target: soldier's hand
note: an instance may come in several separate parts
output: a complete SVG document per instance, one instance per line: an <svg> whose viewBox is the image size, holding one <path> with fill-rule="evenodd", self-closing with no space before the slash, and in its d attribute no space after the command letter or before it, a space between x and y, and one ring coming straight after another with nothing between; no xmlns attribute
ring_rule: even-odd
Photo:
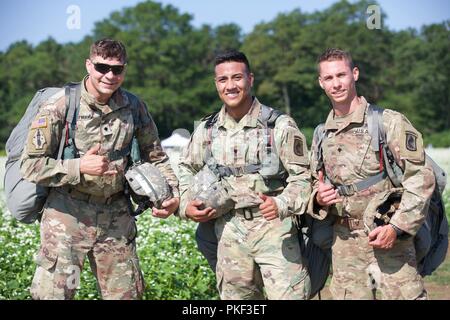
<svg viewBox="0 0 450 320"><path fill-rule="evenodd" d="M344 200L340 197L336 188L330 184L325 183L324 178L323 172L321 169L318 173L319 177L318 178L319 184L318 191L316 195L316 201L319 205L324 207L332 205L343 201Z"/></svg>
<svg viewBox="0 0 450 320"><path fill-rule="evenodd" d="M394 229L391 225L383 225L385 226L380 226L371 231L368 236L369 240L369 245L373 246L374 248L387 249L391 249L396 241L397 237L396 231Z"/></svg>
<svg viewBox="0 0 450 320"><path fill-rule="evenodd" d="M93 176L112 175L117 174L117 170L109 170L109 163L108 159L104 156L98 154L100 148L100 144L97 145L88 150L85 154L80 160L80 173L84 174L88 174Z"/></svg>
<svg viewBox="0 0 450 320"><path fill-rule="evenodd" d="M162 204L162 209L152 208L152 216L160 218L165 219L174 213L177 209L181 200L177 197L176 198L172 198L164 201Z"/></svg>
<svg viewBox="0 0 450 320"><path fill-rule="evenodd" d="M268 221L278 218L279 216L277 204L273 198L268 196L261 193L260 192L259 196L264 202L258 206L264 218Z"/></svg>
<svg viewBox="0 0 450 320"><path fill-rule="evenodd" d="M216 212L216 210L209 207L203 209L199 209L199 207L203 206L203 202L199 200L194 200L190 202L189 203L186 208L186 216L192 220L198 222L205 222L211 220Z"/></svg>

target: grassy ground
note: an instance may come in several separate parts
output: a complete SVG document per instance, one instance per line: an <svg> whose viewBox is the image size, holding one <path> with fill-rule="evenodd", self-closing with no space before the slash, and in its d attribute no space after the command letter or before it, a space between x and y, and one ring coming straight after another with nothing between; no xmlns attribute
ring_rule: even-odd
<svg viewBox="0 0 450 320"><path fill-rule="evenodd" d="M217 299L212 272L210 272L206 264L195 249L193 241L193 231L183 226L183 236L181 237L178 229L171 231L171 222L147 221L145 217L138 220L141 232L138 247L143 266L148 276L147 281L154 290L148 291L145 297L149 299L160 299L169 296L173 299L197 299L206 295L211 299ZM37 243L37 229L21 226L10 227L3 223L0 227L0 245L2 245L3 253L0 257L2 267L9 266L4 271L0 266L0 273L5 272L0 278L0 297L8 299L29 299L28 293L21 289L29 284L35 267L32 259ZM448 252L446 260L431 276L425 278L425 285L431 300L450 300L450 252ZM83 272L82 281L85 285L78 294L78 298L91 299L99 298L95 293L95 281L89 273ZM427 151L437 163L450 173L450 149L435 149ZM0 202L4 199L3 186L3 177L5 158L0 158ZM190 252L197 255L186 260L179 258L180 248L191 247ZM446 198L446 210L448 219L450 222L450 191L447 185ZM184 274L189 274L192 280L181 285L184 289L180 291L180 280ZM322 292L322 299L331 299L327 285ZM21 295L10 296L9 291L16 287ZM27 248L27 252L21 256L18 248ZM181 259L183 267L180 273L178 267ZM193 271L195 266L201 265L200 270ZM20 231L20 236L14 235L13 231ZM162 248L164 244L170 244L170 247ZM174 251L173 257L166 253ZM7 295L1 290L7 288ZM191 290L194 286L198 290ZM194 262L189 264L190 259ZM164 269L159 267L165 265ZM186 256L185 252L181 256Z"/></svg>

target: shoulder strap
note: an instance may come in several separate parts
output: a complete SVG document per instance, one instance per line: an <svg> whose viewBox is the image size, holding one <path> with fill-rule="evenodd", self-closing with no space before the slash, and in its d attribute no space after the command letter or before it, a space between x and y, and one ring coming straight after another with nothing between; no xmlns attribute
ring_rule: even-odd
<svg viewBox="0 0 450 320"><path fill-rule="evenodd" d="M207 129L212 128L217 121L218 120L219 112L220 111L216 111L208 115L201 119L201 121L205 121L206 119L205 128Z"/></svg>
<svg viewBox="0 0 450 320"><path fill-rule="evenodd" d="M65 124L63 129L58 152L57 159L62 159L63 152L66 145L69 139L72 139L74 144L74 137L76 126L76 115L78 112L80 102L81 90L81 83L69 83L64 86L65 90L65 103L66 109L65 120ZM70 123L70 128L68 127Z"/></svg>
<svg viewBox="0 0 450 320"><path fill-rule="evenodd" d="M265 105L261 104L261 109L258 120L262 123L266 131L266 148L267 156L270 157L271 153L277 153L276 148L274 141L274 128L277 120L280 116L285 114L283 112L272 108Z"/></svg>
<svg viewBox="0 0 450 320"><path fill-rule="evenodd" d="M370 104L368 108L368 131L372 138L371 143L374 150L380 152L380 171L384 169L387 175L395 187L401 187L402 185L403 172L397 163L396 164L395 158L387 143L387 139L386 134L383 123L382 117L384 109L376 105Z"/></svg>
<svg viewBox="0 0 450 320"><path fill-rule="evenodd" d="M109 160L113 161L130 155L132 163L140 163L142 159L141 157L139 145L136 135L135 136L136 129L141 127L142 125L139 115L138 108L139 110L139 100L137 97L125 90L124 91L129 101L129 104L131 109L134 127L133 137L130 143L126 146L120 150L116 150L109 153L108 156Z"/></svg>
<svg viewBox="0 0 450 320"><path fill-rule="evenodd" d="M205 124L205 128L207 131L207 143L205 148L204 157L204 163L210 163L212 158L212 152L211 148L214 125L216 124L219 114L219 110L214 112L202 118L201 121L206 121Z"/></svg>
<svg viewBox="0 0 450 320"><path fill-rule="evenodd" d="M279 116L284 115L284 112L271 108L265 105L261 104L261 111L259 117L262 124L266 127L272 129L275 127L276 120L277 120Z"/></svg>
<svg viewBox="0 0 450 320"><path fill-rule="evenodd" d="M372 149L376 152L380 152L380 144L385 144L385 136L384 127L382 121L382 116L384 109L379 107L375 105L369 104L368 108L367 119L368 131L371 138L371 143Z"/></svg>
<svg viewBox="0 0 450 320"><path fill-rule="evenodd" d="M317 162L317 166L316 171L318 171L323 168L323 158L322 143L325 137L326 133L325 128L325 124L323 123L319 123L321 124L317 125L314 131L313 136L313 140L315 143L315 150L314 150Z"/></svg>
<svg viewBox="0 0 450 320"><path fill-rule="evenodd" d="M380 172L376 175L359 182L351 184L336 186L340 194L346 196L350 196L357 192L365 189L383 180L388 176L395 187L401 187L402 178L403 174L400 168L396 162L395 158L388 145L382 117L384 109L374 104L368 104L367 120L368 130L371 137L371 145L374 151L379 152Z"/></svg>
<svg viewBox="0 0 450 320"><path fill-rule="evenodd" d="M244 174L250 174L259 172L262 168L262 164L250 164L238 167L231 167L219 165L212 160L212 154L211 145L212 143L214 126L218 120L219 112L215 112L203 118L202 121L206 120L205 127L207 131L207 145L205 149L204 162L207 163L211 170L217 175L221 177L234 175L235 176L240 176ZM282 112L261 104L261 110L258 119L263 125L266 130L267 140L266 150L269 156L271 152L276 152L273 135L273 131L277 119L285 113Z"/></svg>

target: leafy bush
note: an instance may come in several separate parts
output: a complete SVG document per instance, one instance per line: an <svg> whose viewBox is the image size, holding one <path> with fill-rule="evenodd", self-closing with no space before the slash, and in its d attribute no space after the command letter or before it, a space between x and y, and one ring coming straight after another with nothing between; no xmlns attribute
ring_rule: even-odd
<svg viewBox="0 0 450 320"><path fill-rule="evenodd" d="M0 242L2 254L0 256L0 299L30 299L29 289L34 272L35 266L33 260L33 256L37 251L39 244L37 235L39 231L39 225L27 225L21 224L14 220L9 213L0 215ZM1 212L5 212L4 208L0 207Z"/></svg>
<svg viewBox="0 0 450 320"><path fill-rule="evenodd" d="M140 216L137 223L139 232L137 243L141 267L146 281L146 290L143 299L218 299L215 283L215 278L206 261L197 249L194 238L195 223L182 221L174 217L164 220L154 218L147 212ZM36 266L33 260L39 246L39 225L24 225L14 220L4 207L0 207L0 212L4 212L0 217L0 244L2 248L2 254L0 258L0 299L31 299L29 289ZM80 286L75 299L101 299L96 287L96 281L90 270L87 258L81 276Z"/></svg>
<svg viewBox="0 0 450 320"><path fill-rule="evenodd" d="M447 218L447 222L448 222L450 228L450 189L448 188L446 188L443 194L443 199L445 206L445 210Z"/></svg>
<svg viewBox="0 0 450 320"><path fill-rule="evenodd" d="M446 148L450 147L450 130L449 130L441 132L429 134L424 136L424 145L426 146L431 145L435 148Z"/></svg>

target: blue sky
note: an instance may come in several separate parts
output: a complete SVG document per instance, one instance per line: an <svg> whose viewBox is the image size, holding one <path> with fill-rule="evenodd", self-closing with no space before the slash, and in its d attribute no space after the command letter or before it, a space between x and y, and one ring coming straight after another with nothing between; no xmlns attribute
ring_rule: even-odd
<svg viewBox="0 0 450 320"><path fill-rule="evenodd" d="M94 23L108 17L111 12L126 7L134 6L142 0L0 0L0 29L2 33L0 39L0 51L5 51L11 43L24 39L31 43L36 44L50 36L60 43L65 43L70 41L77 42L92 31ZM245 33L250 32L255 24L264 21L271 21L279 12L288 12L296 8L300 7L302 11L311 12L329 7L335 0L228 0L224 1L212 0L159 0L164 4L171 4L179 9L183 13L187 12L194 16L193 25L198 26L205 24L215 26L225 23L233 22L239 25ZM441 22L450 19L450 0L378 0L383 13L387 14L388 18L382 23L391 29L398 30L410 27L419 28L425 24ZM66 12L71 5L77 5L80 10L80 29L69 29L66 24L71 14Z"/></svg>

